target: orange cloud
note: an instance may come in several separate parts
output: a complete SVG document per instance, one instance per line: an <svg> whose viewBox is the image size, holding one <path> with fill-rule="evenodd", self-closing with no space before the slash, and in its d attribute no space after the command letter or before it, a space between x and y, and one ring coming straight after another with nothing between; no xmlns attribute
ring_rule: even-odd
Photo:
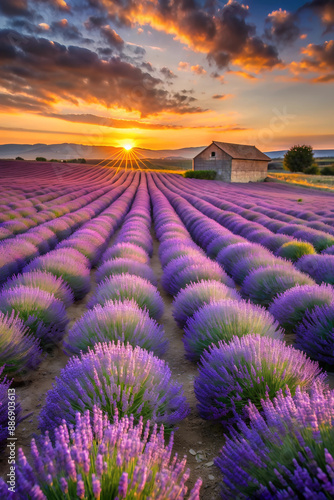
<svg viewBox="0 0 334 500"><path fill-rule="evenodd" d="M207 73L205 69L201 65L197 64L190 67L191 71L198 75L203 75Z"/></svg>

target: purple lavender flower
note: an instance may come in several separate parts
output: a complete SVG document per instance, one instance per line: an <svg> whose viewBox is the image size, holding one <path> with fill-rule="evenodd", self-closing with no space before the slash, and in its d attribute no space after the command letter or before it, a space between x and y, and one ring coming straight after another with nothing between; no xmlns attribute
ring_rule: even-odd
<svg viewBox="0 0 334 500"><path fill-rule="evenodd" d="M248 275L255 270L261 267L266 267L270 266L284 262L265 251L259 249L257 253L250 252L250 254L243 257L241 256L239 260L235 262L231 271L231 275L234 280L238 285L242 285L242 284Z"/></svg>
<svg viewBox="0 0 334 500"><path fill-rule="evenodd" d="M5 290L0 294L0 310L5 314L10 314L15 313L20 317L33 333L35 337L39 339L43 347L48 347L52 346L63 338L68 321L64 305L60 300L55 298L52 294L38 288L32 288L24 286L19 286L13 289Z"/></svg>
<svg viewBox="0 0 334 500"><path fill-rule="evenodd" d="M329 305L333 303L334 299L334 290L332 286L323 284L324 285L308 285L300 286L298 285L277 296L271 304L269 310L270 312L284 329L292 330L302 321L307 311L312 311L316 306Z"/></svg>
<svg viewBox="0 0 334 500"><path fill-rule="evenodd" d="M117 258L106 261L97 269L96 275L96 279L98 283L107 278L118 274L122 274L126 273L141 277L151 282L155 286L157 286L157 280L150 266L134 260L125 258Z"/></svg>
<svg viewBox="0 0 334 500"><path fill-rule="evenodd" d="M198 247L197 249L189 247L187 244L181 243L177 243L172 245L168 248L162 253L160 258L162 266L165 268L169 263L182 257L188 257L192 259L196 262L202 260L200 259L206 258L205 253Z"/></svg>
<svg viewBox="0 0 334 500"><path fill-rule="evenodd" d="M232 234L226 234L213 239L206 249L208 254L211 258L215 259L220 251L227 247L227 246L239 243L242 243L246 241L245 239L239 236Z"/></svg>
<svg viewBox="0 0 334 500"><path fill-rule="evenodd" d="M296 347L304 351L312 358L316 360L327 364L330 366L334 366L334 305L333 302L329 305L317 306L312 311L307 311L303 320L296 328Z"/></svg>
<svg viewBox="0 0 334 500"><path fill-rule="evenodd" d="M226 341L231 340L233 336L237 335L239 337L250 334L257 334L274 338L282 339L283 333L278 324L270 313L260 307L244 301L228 300L219 300L221 301L212 302L199 309L188 321L185 328L185 334L183 338L187 358L193 361L198 361L205 350L212 344L218 344L219 340Z"/></svg>
<svg viewBox="0 0 334 500"><path fill-rule="evenodd" d="M35 369L42 362L42 353L39 340L34 337L19 317L15 316L14 310L10 315L5 315L0 312L0 364L4 369L4 373L14 376L19 376L26 371Z"/></svg>
<svg viewBox="0 0 334 500"><path fill-rule="evenodd" d="M65 307L70 306L74 300L74 296L72 291L66 282L65 283L61 277L58 277L48 272L35 270L37 271L29 272L15 276L12 276L2 287L1 291L12 289L18 286L27 286L33 288L38 288L54 295L54 297L62 301Z"/></svg>
<svg viewBox="0 0 334 500"><path fill-rule="evenodd" d="M292 265L286 264L280 264L266 267L261 267L251 272L245 279L242 286L241 292L244 297L248 298L254 303L267 306L272 302L277 295L297 285L315 285L314 281L305 274L295 269Z"/></svg>
<svg viewBox="0 0 334 500"><path fill-rule="evenodd" d="M248 417L246 406L249 401L257 408L261 409L261 400L267 396L272 400L279 389L284 389L288 386L293 396L297 386L309 390L315 380L323 385L326 374L320 370L319 365L307 358L305 354L277 339L258 335L247 335L240 338L235 336L229 343L220 342L204 352L200 362L199 375L195 382L195 391L196 397L199 402L198 409L202 418L224 422L229 418L229 423L240 415L243 419Z"/></svg>
<svg viewBox="0 0 334 500"><path fill-rule="evenodd" d="M232 274L234 268L243 257L248 257L251 255L259 255L259 254L263 257L267 256L271 256L270 252L260 245L247 242L245 243L239 243L232 245L230 245L218 253L217 258L217 262L230 274Z"/></svg>
<svg viewBox="0 0 334 500"><path fill-rule="evenodd" d="M108 414L112 421L117 410L120 416L133 414L136 421L141 417L154 423L163 424L167 430L188 415L189 409L183 394L182 386L173 382L170 370L166 362L158 358L144 349L120 343L105 343L95 344L93 349L80 357L72 357L56 379L56 384L46 395L46 403L40 414L40 427L42 431L49 430L50 432L61 423L64 417L68 423L75 423L75 415L77 411L83 412L87 409L92 410L95 404Z"/></svg>
<svg viewBox="0 0 334 500"><path fill-rule="evenodd" d="M149 264L149 259L148 255L144 249L139 246L132 243L126 242L128 243L118 243L108 248L105 252L102 257L102 262L112 259L119 258L123 258L132 259L145 264Z"/></svg>
<svg viewBox="0 0 334 500"><path fill-rule="evenodd" d="M318 230L307 227L303 227L294 233L294 238L310 242L313 245L317 252L320 252L328 247L334 245L334 237L331 235L322 231L318 231Z"/></svg>
<svg viewBox="0 0 334 500"><path fill-rule="evenodd" d="M29 462L20 448L17 468L17 483L16 494L11 494L4 480L0 478L0 492L10 500L25 500L29 498L44 499L48 498L63 499L65 494L69 498L81 498L107 500L120 500L128 498L159 500L199 500L201 482L199 478L189 494L186 484L189 477L189 469L185 470L186 460L179 460L177 456L172 457L173 435L165 446L163 425L159 430L148 421L144 426L142 417L136 426L132 416L119 419L116 413L113 425L107 420L100 409L95 406L92 409L93 419L89 411L77 415L74 429L69 428L64 421L55 431L55 445L51 443L47 433L40 439L38 447L34 439L31 443L32 454ZM91 465L85 472L83 458ZM98 462L105 464L102 470Z"/></svg>
<svg viewBox="0 0 334 500"><path fill-rule="evenodd" d="M308 274L318 283L326 283L334 285L334 255L323 255L306 255L299 259L300 260L296 263L296 267L303 272Z"/></svg>
<svg viewBox="0 0 334 500"><path fill-rule="evenodd" d="M172 295L176 295L180 290L184 288L189 284L205 280L213 280L218 281L232 288L236 287L231 279L217 263L207 259L207 260L197 264L190 265L182 270L177 274L175 274L164 272L162 283L166 291Z"/></svg>
<svg viewBox="0 0 334 500"><path fill-rule="evenodd" d="M203 306L211 302L215 302L224 299L241 300L241 298L237 292L237 291L229 287L218 281L212 280L201 280L200 282L188 284L185 288L180 290L173 303L173 316L178 325L182 328L184 327L188 319L193 316L195 312Z"/></svg>
<svg viewBox="0 0 334 500"><path fill-rule="evenodd" d="M69 332L67 339L64 345L66 353L77 354L81 352L87 352L88 348L99 342L120 341L125 343L129 343L134 347L137 345L160 356L164 354L167 348L168 342L164 337L164 332L163 327L150 317L147 311L140 308L134 300L114 301L110 300L105 303L103 307L99 305L95 306L92 310L86 312L73 326Z"/></svg>
<svg viewBox="0 0 334 500"><path fill-rule="evenodd" d="M264 237L264 238L259 241L259 243L268 249L273 252L276 252L283 244L287 243L292 240L292 238L286 235L282 234L272 234L274 235Z"/></svg>
<svg viewBox="0 0 334 500"><path fill-rule="evenodd" d="M58 277L61 277L69 286L73 292L76 300L82 299L90 290L90 273L88 265L87 266L88 261L81 253L74 249L64 248L63 249L55 250L41 257L38 257L23 269L23 273L38 270L49 272Z"/></svg>
<svg viewBox="0 0 334 500"><path fill-rule="evenodd" d="M164 303L156 287L147 280L137 276L126 273L107 278L99 284L94 294L86 305L91 308L98 304L103 305L109 300L118 300L122 301L131 300L135 301L141 309L146 309L151 317L158 320L162 316L164 308Z"/></svg>
<svg viewBox="0 0 334 500"><path fill-rule="evenodd" d="M248 409L250 426L241 421L238 423L239 431L232 431L231 436L226 436L226 441L215 463L220 469L223 475L222 498L230 499L241 498L256 498L262 500L283 498L290 499L322 499L331 498L334 494L334 454L332 425L334 416L334 393L315 384L309 394L297 388L293 398L288 388L283 395L282 390L274 401L267 399L262 403L263 414L252 403Z"/></svg>

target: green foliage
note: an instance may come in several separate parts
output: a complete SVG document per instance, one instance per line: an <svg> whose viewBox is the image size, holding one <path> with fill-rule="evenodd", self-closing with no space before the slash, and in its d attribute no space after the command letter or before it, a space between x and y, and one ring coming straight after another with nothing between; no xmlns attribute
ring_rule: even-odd
<svg viewBox="0 0 334 500"><path fill-rule="evenodd" d="M187 178L205 179L208 180L214 180L216 176L216 171L212 170L198 170L196 171L190 170L185 172L184 176Z"/></svg>
<svg viewBox="0 0 334 500"><path fill-rule="evenodd" d="M77 158L79 159L75 159L63 160L63 163L74 163L85 164L86 162L85 158Z"/></svg>
<svg viewBox="0 0 334 500"><path fill-rule="evenodd" d="M334 175L334 164L332 165L331 165L323 167L322 172L321 170L321 175L330 176Z"/></svg>
<svg viewBox="0 0 334 500"><path fill-rule="evenodd" d="M312 175L320 175L321 172L319 166L315 163L308 167L304 170L305 174Z"/></svg>
<svg viewBox="0 0 334 500"><path fill-rule="evenodd" d="M46 162L47 161L46 158L42 157L36 157L36 161L42 162Z"/></svg>
<svg viewBox="0 0 334 500"><path fill-rule="evenodd" d="M281 257L289 260L295 262L304 255L309 254L315 254L316 252L312 244L307 242L299 241L292 241L284 244L278 249L277 255Z"/></svg>
<svg viewBox="0 0 334 500"><path fill-rule="evenodd" d="M24 161L24 159L23 158L18 156L18 157L15 158L16 161Z"/></svg>
<svg viewBox="0 0 334 500"><path fill-rule="evenodd" d="M305 172L306 169L312 166L314 162L313 151L312 147L307 145L296 145L291 147L289 151L285 154L283 164L284 168L292 172Z"/></svg>

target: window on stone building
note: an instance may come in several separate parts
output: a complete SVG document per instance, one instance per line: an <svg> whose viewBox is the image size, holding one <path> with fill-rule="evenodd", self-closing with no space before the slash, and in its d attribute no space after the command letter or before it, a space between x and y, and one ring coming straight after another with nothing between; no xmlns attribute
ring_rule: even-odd
<svg viewBox="0 0 334 500"><path fill-rule="evenodd" d="M216 152L212 151L211 153L211 157L215 157L216 156Z"/></svg>

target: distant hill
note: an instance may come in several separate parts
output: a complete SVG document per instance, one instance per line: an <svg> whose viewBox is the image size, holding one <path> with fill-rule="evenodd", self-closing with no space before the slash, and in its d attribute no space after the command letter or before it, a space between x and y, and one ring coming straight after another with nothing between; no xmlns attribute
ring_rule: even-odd
<svg viewBox="0 0 334 500"><path fill-rule="evenodd" d="M67 143L53 145L39 144L30 145L28 144L10 144L0 145L0 158L7 159L19 156L27 160L32 160L39 156L48 159L70 159L74 158L101 159L110 157L116 154L122 148L111 146L92 146ZM175 159L189 159L193 157L205 148L204 147L183 148L175 150L165 149L167 150L153 150L141 148L135 148L144 157L152 159L162 158Z"/></svg>
<svg viewBox="0 0 334 500"><path fill-rule="evenodd" d="M327 150L314 150L314 156L317 158L329 157L333 158L334 156L334 149L331 149ZM271 158L283 158L287 150L282 150L280 151L276 151L266 152L267 155Z"/></svg>
<svg viewBox="0 0 334 500"><path fill-rule="evenodd" d="M94 146L69 143L50 145L42 144L10 144L0 145L0 158L5 159L14 158L18 156L28 160L32 160L38 157L44 157L48 160L53 159L71 159L75 158L100 159L111 157L117 153L121 148L112 146ZM155 150L140 148L135 148L143 157L151 159L160 159L162 158L172 160L187 159L191 159L204 149L207 146L191 147L176 149ZM334 149L329 150L314 150L315 157L334 157ZM265 153L272 158L279 158L284 156L286 150L280 151L271 151Z"/></svg>

